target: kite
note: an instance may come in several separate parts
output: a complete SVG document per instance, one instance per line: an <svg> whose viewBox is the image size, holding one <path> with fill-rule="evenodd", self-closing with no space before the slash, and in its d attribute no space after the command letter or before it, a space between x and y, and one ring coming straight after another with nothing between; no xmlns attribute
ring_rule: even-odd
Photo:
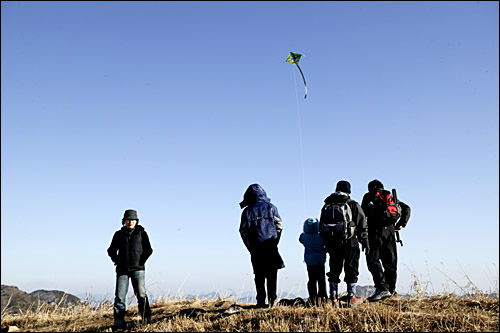
<svg viewBox="0 0 500 333"><path fill-rule="evenodd" d="M302 76L304 82L305 88L305 94L304 98L306 99L307 95L307 87L305 78L303 73L301 69L298 64L302 54L291 52L286 60L286 62L288 62L297 65L297 67L299 70Z"/></svg>

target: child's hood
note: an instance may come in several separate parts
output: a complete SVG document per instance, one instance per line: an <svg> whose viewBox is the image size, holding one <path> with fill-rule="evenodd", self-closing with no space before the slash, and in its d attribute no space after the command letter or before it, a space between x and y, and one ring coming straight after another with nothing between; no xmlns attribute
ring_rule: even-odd
<svg viewBox="0 0 500 333"><path fill-rule="evenodd" d="M308 218L304 223L304 228L303 226L304 233L312 234L320 232L319 231L319 222L317 218Z"/></svg>

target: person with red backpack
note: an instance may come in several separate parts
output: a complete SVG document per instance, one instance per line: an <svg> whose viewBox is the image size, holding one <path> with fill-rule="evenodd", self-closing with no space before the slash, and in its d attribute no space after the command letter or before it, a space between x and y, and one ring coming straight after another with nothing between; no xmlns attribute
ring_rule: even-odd
<svg viewBox="0 0 500 333"><path fill-rule="evenodd" d="M330 270L327 274L329 282L329 297L335 307L339 306L339 300L338 285L340 282L340 275L343 269L345 274L344 279L347 285L347 306L353 306L362 302L362 299L356 296L356 284L358 280L359 270L358 271L360 254L359 243L361 243L363 250L369 251L368 234L365 215L359 203L350 198L351 189L351 185L348 181L342 180L337 183L335 192L325 199L320 218L320 235L324 238L325 247L329 255L329 264Z"/></svg>
<svg viewBox="0 0 500 333"><path fill-rule="evenodd" d="M390 191L385 190L383 184L376 179L368 183L368 192L363 197L361 206L366 215L367 219L370 249L366 254L366 258L368 269L372 275L376 290L374 294L367 300L371 302L378 301L396 294L397 267L397 255L396 242L402 242L397 239L397 232L406 226L410 216L410 207L406 204L398 200L394 197L395 189L392 196Z"/></svg>

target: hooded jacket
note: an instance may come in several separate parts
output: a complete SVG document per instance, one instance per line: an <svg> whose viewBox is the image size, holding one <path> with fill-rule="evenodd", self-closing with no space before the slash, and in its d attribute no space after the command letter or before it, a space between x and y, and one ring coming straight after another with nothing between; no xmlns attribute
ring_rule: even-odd
<svg viewBox="0 0 500 333"><path fill-rule="evenodd" d="M115 232L110 246L107 251L111 259L116 264L116 273L126 274L134 271L145 270L145 263L152 253L153 251L150 244L149 238L144 228L137 224L130 234L126 226Z"/></svg>
<svg viewBox="0 0 500 333"><path fill-rule="evenodd" d="M315 221L308 220L304 221L303 233L299 237L299 242L303 244L305 249L304 252L304 260L307 265L315 266L316 265L324 265L326 262L326 251L324 243L324 239L320 236L319 231L319 222Z"/></svg>
<svg viewBox="0 0 500 333"><path fill-rule="evenodd" d="M354 200L350 198L349 194L342 192L338 191L328 196L324 201L324 205L321 211L320 222L320 231L323 224L328 222L332 217L325 213L325 211L330 204L335 203L342 203L346 202L351 209L352 213L352 218L356 228L355 235L346 242L352 247L359 247L359 241L368 240L368 229L366 220L364 212L359 203ZM333 247L339 246L343 244L329 244L327 241L326 245L327 249Z"/></svg>
<svg viewBox="0 0 500 333"><path fill-rule="evenodd" d="M239 231L243 241L250 252L260 244L269 239L274 239L278 245L282 229L282 222L276 206L271 203L264 190L259 184L254 184L249 186L244 195L244 199L240 204L241 208L245 207L242 213L240 227Z"/></svg>
<svg viewBox="0 0 500 333"><path fill-rule="evenodd" d="M249 186L244 195L244 200L240 203L240 207L244 209L241 216L241 221L239 231L242 239L245 245L251 254L254 271L262 269L273 268L279 269L285 266L278 252L277 246L281 236L282 228L282 222L277 207L273 205L262 187L258 184L253 184Z"/></svg>

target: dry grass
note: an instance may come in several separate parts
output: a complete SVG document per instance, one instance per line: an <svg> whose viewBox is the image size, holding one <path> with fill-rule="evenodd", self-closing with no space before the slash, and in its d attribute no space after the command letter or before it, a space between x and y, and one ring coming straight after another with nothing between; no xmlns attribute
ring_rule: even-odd
<svg viewBox="0 0 500 333"><path fill-rule="evenodd" d="M158 300L152 304L152 324L142 326L136 308L128 306L126 331L159 331L174 332L187 331L248 332L263 331L267 332L310 331L343 331L350 332L369 331L384 332L407 331L499 331L499 298L480 295L464 297L449 294L429 297L419 295L406 298L395 297L375 303L364 303L352 308L334 308L330 304L310 307L278 305L270 309L256 309L249 305L235 303L229 299ZM2 314L1 323L3 332L15 326L21 331L42 332L93 331L102 332L111 331L113 320L112 304L88 304L71 308L59 308L39 307L18 315Z"/></svg>

